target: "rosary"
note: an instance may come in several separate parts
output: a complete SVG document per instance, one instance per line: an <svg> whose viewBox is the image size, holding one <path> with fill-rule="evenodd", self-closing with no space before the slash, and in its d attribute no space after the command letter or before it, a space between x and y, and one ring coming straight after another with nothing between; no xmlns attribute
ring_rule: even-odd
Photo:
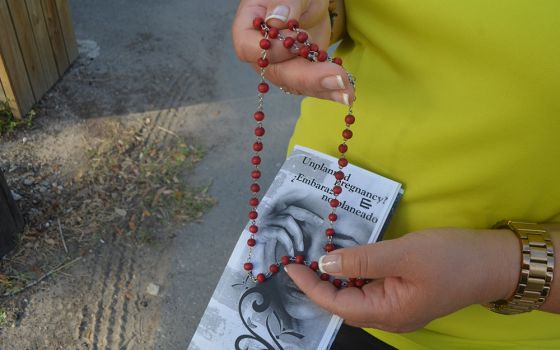
<svg viewBox="0 0 560 350"><path fill-rule="evenodd" d="M264 95L269 91L269 87L264 78L266 68L269 64L266 51L272 47L271 38L281 41L284 47L293 53L313 62L331 62L342 66L342 61L339 57L332 58L328 56L327 52L319 49L318 45L309 41L307 33L299 28L299 23L294 19L288 20L287 25L288 29L295 33L295 37L281 35L278 28L268 26L262 17L258 17L253 20L253 28L260 31L263 36L259 43L262 53L257 62L260 69L261 80L258 86L258 107L254 115L256 126L254 130L255 140L252 147L254 152L251 162L255 169L250 173L253 182L250 186L252 196L249 201L251 209L249 213L250 224L249 229L250 237L247 241L249 252L248 257L243 267L247 272L249 277L253 282L262 283L278 272L281 265L287 265L291 263L304 264L316 272L320 269L317 261L308 262L303 255L289 256L282 256L281 261L271 264L268 272L264 273L253 274L253 265L251 261L253 249L257 243L256 239L259 229L256 221L258 217L257 207L259 203L257 196L261 189L258 181L261 176L261 172L259 168L261 161L260 153L263 149L262 137L266 134L262 123L265 118L264 107ZM341 182L345 176L343 170L348 164L345 154L348 149L347 142L353 135L350 126L356 121L350 105L348 114L344 118L345 127L342 133L342 143L337 147L340 154L338 161L338 171L334 173L335 181L332 191L334 198L329 201L331 210L327 217L330 226L325 230L326 242L324 249L327 253L336 249L333 240L335 234L334 223L337 219L336 209L340 203L337 198L342 192ZM362 279L351 278L347 282L337 278L331 281L337 288L348 287L361 287L367 282ZM330 276L323 272L319 277L324 281L330 281ZM352 75L347 73L351 84L354 86L354 81Z"/></svg>

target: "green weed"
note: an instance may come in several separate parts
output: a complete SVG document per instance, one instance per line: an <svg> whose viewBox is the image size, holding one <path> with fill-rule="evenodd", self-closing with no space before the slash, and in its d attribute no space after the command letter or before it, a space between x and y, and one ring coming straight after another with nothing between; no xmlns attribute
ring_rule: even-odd
<svg viewBox="0 0 560 350"><path fill-rule="evenodd" d="M8 319L8 315L6 311L3 307L0 306L0 328L6 326L7 324Z"/></svg>
<svg viewBox="0 0 560 350"><path fill-rule="evenodd" d="M16 119L13 113L8 101L0 101L0 136L13 134L18 127L25 127L30 128L32 125L36 112L32 109L24 118L20 119Z"/></svg>

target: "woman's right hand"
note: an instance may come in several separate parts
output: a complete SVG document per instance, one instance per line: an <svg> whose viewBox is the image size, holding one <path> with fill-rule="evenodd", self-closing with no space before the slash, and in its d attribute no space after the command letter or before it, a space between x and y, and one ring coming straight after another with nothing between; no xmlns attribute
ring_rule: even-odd
<svg viewBox="0 0 560 350"><path fill-rule="evenodd" d="M256 63L261 54L259 42L262 37L261 33L253 28L252 24L254 18L261 17L266 19L268 25L279 28L284 35L295 36L287 27L287 20L292 19L298 20L301 29L305 30L309 35L309 40L317 44L321 49L326 50L329 44L331 32L330 21L328 10L329 0L242 0L238 8L232 29L234 47L239 58L243 61L251 64L255 70L259 69ZM354 92L347 75L342 67L331 62L315 63L298 56L285 49L280 41L272 39L272 47L269 51L270 64L267 68L265 76L269 81L291 93L331 100L345 104L350 104L354 98Z"/></svg>

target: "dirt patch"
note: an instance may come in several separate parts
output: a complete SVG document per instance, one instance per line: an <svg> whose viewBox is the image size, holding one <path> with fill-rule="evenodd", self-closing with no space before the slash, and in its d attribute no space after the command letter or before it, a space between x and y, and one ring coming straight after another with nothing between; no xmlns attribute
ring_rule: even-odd
<svg viewBox="0 0 560 350"><path fill-rule="evenodd" d="M26 221L26 228L15 251L0 261L0 349L77 348L136 348L141 345L149 347L157 324L158 299L154 287L167 267L165 251L177 229L186 223L197 219L214 204L205 187L190 187L185 180L187 174L203 155L203 151L180 136L159 125L146 115L121 121L108 118L82 121L60 119L50 127L44 127L49 118L45 112L39 111L39 118L33 128L12 133L0 144L0 165Z"/></svg>

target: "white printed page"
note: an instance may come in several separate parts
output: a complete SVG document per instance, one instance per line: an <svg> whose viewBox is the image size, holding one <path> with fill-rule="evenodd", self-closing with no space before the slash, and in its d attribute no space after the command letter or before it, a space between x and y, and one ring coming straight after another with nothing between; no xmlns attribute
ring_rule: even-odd
<svg viewBox="0 0 560 350"><path fill-rule="evenodd" d="M243 267L248 255L247 239L251 236L246 225L237 243L188 349L192 350L233 349L245 350L260 349L294 350L299 349L327 349L341 324L342 320L313 304L293 283L282 269L262 284L257 284L248 279ZM267 272L270 265L279 262L282 256L305 255L307 264L325 253L323 248L327 240L323 231L330 226L326 218L331 211L328 201L334 197L331 191L335 181L333 174L338 170L338 159L297 145L285 162L258 206L259 217L257 221L260 230L256 235L257 245L253 248L253 273ZM350 164L344 169L346 177L341 184L343 191L339 197L340 205L337 209L338 220L334 224L335 231L334 244L340 248L377 241L385 222L401 192L401 184Z"/></svg>

